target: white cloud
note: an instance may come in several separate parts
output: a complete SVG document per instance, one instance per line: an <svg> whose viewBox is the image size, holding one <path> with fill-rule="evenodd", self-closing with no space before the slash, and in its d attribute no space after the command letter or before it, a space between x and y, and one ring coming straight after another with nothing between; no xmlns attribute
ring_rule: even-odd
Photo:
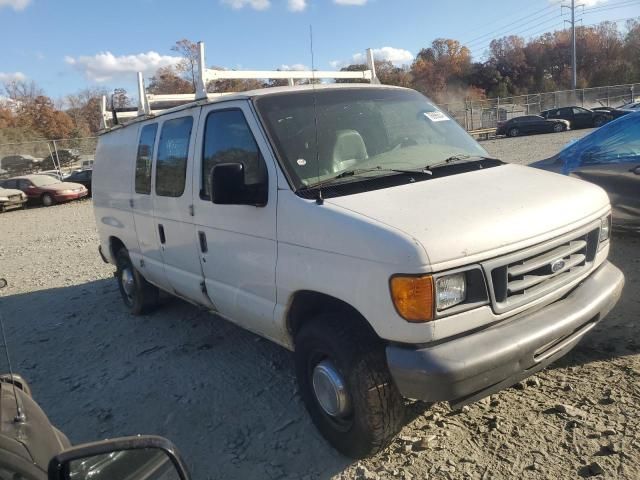
<svg viewBox="0 0 640 480"><path fill-rule="evenodd" d="M21 72L10 72L6 73L0 72L0 82L23 81L27 80L27 76Z"/></svg>
<svg viewBox="0 0 640 480"><path fill-rule="evenodd" d="M304 11L307 7L307 0L288 0L288 9L291 11L295 12L299 12Z"/></svg>
<svg viewBox="0 0 640 480"><path fill-rule="evenodd" d="M410 51L406 50L387 46L373 50L374 58L377 61L388 61L397 66L401 66L413 62L414 56ZM335 60L330 62L331 68L341 68L351 64L365 64L367 60L365 53L357 53L352 56L350 60Z"/></svg>
<svg viewBox="0 0 640 480"><path fill-rule="evenodd" d="M4 8L5 7L9 7L16 11L19 11L25 9L31 2L31 0L0 0L0 9Z"/></svg>
<svg viewBox="0 0 640 480"><path fill-rule="evenodd" d="M271 5L270 0L222 0L222 3L227 5L236 10L241 9L247 7L257 10L263 10L268 9Z"/></svg>
<svg viewBox="0 0 640 480"><path fill-rule="evenodd" d="M307 66L303 64L295 64L291 65L283 64L278 69L282 71L304 71L309 70L311 69Z"/></svg>
<svg viewBox="0 0 640 480"><path fill-rule="evenodd" d="M345 6L362 6L366 4L368 0L333 0L335 4Z"/></svg>
<svg viewBox="0 0 640 480"><path fill-rule="evenodd" d="M115 78L121 78L127 80L133 78L132 75L139 71L146 75L151 75L159 68L174 65L180 62L181 58L176 56L161 55L153 50L148 52L131 55L116 56L109 52L100 53L93 56L65 57L65 62L74 68L84 73L88 79L98 83L110 81Z"/></svg>

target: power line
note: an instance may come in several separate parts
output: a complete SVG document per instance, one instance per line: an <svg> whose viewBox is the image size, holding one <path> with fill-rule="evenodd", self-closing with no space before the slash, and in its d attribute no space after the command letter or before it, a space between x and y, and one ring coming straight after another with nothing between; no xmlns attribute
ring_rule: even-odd
<svg viewBox="0 0 640 480"><path fill-rule="evenodd" d="M555 10L556 6L547 6L547 7L520 18L517 20L504 25L495 30L489 32L474 38L464 43L466 45L475 43L479 40L489 36L495 35L495 34L510 28L521 23L526 20L529 19L525 24L548 15L552 12L549 12L542 15L538 15L540 13L551 9ZM534 18L530 18L536 16L537 14L538 16Z"/></svg>
<svg viewBox="0 0 640 480"><path fill-rule="evenodd" d="M633 6L639 3L637 0L624 0L620 2L607 4L602 6L599 6L583 9L583 13L590 12L596 13L600 11L604 11L611 10Z"/></svg>
<svg viewBox="0 0 640 480"><path fill-rule="evenodd" d="M549 25L545 29L550 27L551 23L557 23L558 19L558 14L556 17L540 22L525 29L513 32L510 32L510 35L519 35L527 32L537 28L539 29L542 25ZM465 45L469 48L474 49L478 49L479 47L488 46L496 38L490 39L478 43L474 46L470 46L469 44Z"/></svg>

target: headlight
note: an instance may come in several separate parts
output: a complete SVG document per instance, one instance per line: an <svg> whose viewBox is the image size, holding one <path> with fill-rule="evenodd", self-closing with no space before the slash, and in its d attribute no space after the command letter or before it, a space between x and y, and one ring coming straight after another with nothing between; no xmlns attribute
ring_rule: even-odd
<svg viewBox="0 0 640 480"><path fill-rule="evenodd" d="M611 233L611 214L601 218L601 224L599 236L599 242L601 243L605 241L609 240Z"/></svg>
<svg viewBox="0 0 640 480"><path fill-rule="evenodd" d="M69 190L64 190L59 193L63 194L70 194L74 193L73 190L67 189Z"/></svg>
<svg viewBox="0 0 640 480"><path fill-rule="evenodd" d="M8 197L0 197L0 202L7 202L9 201Z"/></svg>
<svg viewBox="0 0 640 480"><path fill-rule="evenodd" d="M436 278L436 307L438 311L441 311L459 304L466 300L467 287L466 282L466 275L463 273L457 273Z"/></svg>

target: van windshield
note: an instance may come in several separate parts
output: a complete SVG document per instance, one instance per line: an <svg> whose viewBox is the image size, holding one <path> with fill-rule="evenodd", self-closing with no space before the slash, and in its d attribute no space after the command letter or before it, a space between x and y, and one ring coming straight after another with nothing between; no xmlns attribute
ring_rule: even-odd
<svg viewBox="0 0 640 480"><path fill-rule="evenodd" d="M486 157L488 153L450 117L439 109L424 96L412 90L384 88L319 88L314 92L310 90L257 97L256 106L283 166L297 189L309 187L331 180L343 172L362 169L372 169L374 175L383 175L394 169L419 169L440 163L454 156Z"/></svg>

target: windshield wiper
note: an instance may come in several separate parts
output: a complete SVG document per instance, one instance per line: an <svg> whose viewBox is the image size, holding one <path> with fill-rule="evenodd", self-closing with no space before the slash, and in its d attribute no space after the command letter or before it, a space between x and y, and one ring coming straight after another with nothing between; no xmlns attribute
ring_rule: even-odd
<svg viewBox="0 0 640 480"><path fill-rule="evenodd" d="M429 171L443 166L450 165L458 163L465 163L470 162L487 160L496 161L500 162L500 160L494 158L481 156L473 156L464 154L460 154L451 156L440 162L430 165L425 166L424 169Z"/></svg>
<svg viewBox="0 0 640 480"><path fill-rule="evenodd" d="M332 183L337 180L373 172L375 172L409 174L422 174L431 172L426 172L422 169L412 170L407 170L390 168L386 168L380 166L365 168L359 168L346 170L334 176L320 182L303 187L303 189L308 189L319 188Z"/></svg>

